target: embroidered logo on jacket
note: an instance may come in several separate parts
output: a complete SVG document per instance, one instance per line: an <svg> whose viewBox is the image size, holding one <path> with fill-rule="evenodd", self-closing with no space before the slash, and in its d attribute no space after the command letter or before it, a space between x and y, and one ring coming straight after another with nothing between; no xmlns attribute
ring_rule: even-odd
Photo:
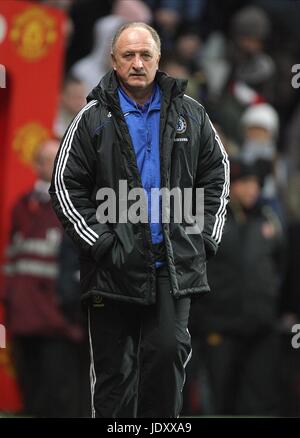
<svg viewBox="0 0 300 438"><path fill-rule="evenodd" d="M94 295L96 296L93 296L93 307L104 307L103 297L98 295Z"/></svg>
<svg viewBox="0 0 300 438"><path fill-rule="evenodd" d="M185 132L187 127L187 125L186 121L183 116L180 116L177 123L176 129L177 133L181 134Z"/></svg>

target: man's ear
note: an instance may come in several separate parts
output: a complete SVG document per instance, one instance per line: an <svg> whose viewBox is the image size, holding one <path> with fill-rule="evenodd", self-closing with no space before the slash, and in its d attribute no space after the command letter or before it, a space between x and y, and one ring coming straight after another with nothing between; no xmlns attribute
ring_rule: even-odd
<svg viewBox="0 0 300 438"><path fill-rule="evenodd" d="M111 53L111 57L113 69L116 70L116 66L115 57L112 51Z"/></svg>

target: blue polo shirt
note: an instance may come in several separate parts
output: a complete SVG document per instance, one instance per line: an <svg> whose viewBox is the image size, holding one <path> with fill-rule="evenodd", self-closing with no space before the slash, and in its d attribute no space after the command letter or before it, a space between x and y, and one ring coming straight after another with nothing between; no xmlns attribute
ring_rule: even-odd
<svg viewBox="0 0 300 438"><path fill-rule="evenodd" d="M135 152L137 164L141 178L142 184L148 196L148 218L150 225L152 239L152 243L156 244L163 240L163 236L161 224L160 205L151 205L151 189L155 188L159 189L161 184L160 177L159 131L160 123L160 113L161 91L158 85L156 84L151 97L144 105L140 105L130 99L123 89L119 86L118 92L121 108L130 133ZM151 207L155 217L159 219L158 223L152 222Z"/></svg>

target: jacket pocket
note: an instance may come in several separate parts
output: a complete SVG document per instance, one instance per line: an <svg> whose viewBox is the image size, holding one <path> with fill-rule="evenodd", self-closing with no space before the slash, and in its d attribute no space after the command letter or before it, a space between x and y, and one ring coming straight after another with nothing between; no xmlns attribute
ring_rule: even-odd
<svg viewBox="0 0 300 438"><path fill-rule="evenodd" d="M145 257L143 249L143 244L142 239L139 235L135 236L130 236L130 238L125 238L121 235L121 239L116 233L114 241L112 245L107 252L103 258L101 265L106 269L111 270L138 269L141 265L141 257Z"/></svg>
<svg viewBox="0 0 300 438"><path fill-rule="evenodd" d="M173 224L173 227L170 233L170 237L173 250L174 262L177 278L179 290L187 290L192 291L192 289L199 290L209 290L206 273L206 257L203 238L201 233L193 234L186 234L184 227L180 224Z"/></svg>
<svg viewBox="0 0 300 438"><path fill-rule="evenodd" d="M204 243L203 238L201 233L191 234L186 234L184 227L180 224L171 224L173 225L170 231L170 238L172 243L175 261L179 265L188 267L192 259L197 258L201 258L204 262L206 258Z"/></svg>
<svg viewBox="0 0 300 438"><path fill-rule="evenodd" d="M108 251L100 262L97 277L97 286L103 290L104 286L111 298L120 299L124 301L132 301L143 303L149 303L151 300L151 291L149 287L149 262L146 256L142 238L137 235L131 235L129 240L123 233L121 237L116 239L113 245Z"/></svg>

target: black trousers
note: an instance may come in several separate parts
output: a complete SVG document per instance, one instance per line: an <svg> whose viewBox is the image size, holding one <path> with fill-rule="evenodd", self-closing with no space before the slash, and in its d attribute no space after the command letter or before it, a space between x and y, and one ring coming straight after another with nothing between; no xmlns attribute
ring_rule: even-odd
<svg viewBox="0 0 300 438"><path fill-rule="evenodd" d="M187 328L190 306L190 298L175 299L170 293L170 286L168 272L166 267L162 267L157 270L157 300L155 304L150 306L142 306L119 302L103 298L100 303L91 304L89 308L89 329L91 361L92 416L106 418L156 418L173 418L179 415L182 405L182 391L185 380L185 367L191 356L191 339Z"/></svg>

